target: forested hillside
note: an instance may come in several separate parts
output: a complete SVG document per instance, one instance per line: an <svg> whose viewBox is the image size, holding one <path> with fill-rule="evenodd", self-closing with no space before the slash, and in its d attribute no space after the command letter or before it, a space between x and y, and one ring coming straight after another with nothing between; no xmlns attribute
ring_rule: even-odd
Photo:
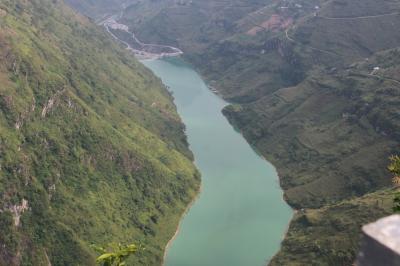
<svg viewBox="0 0 400 266"><path fill-rule="evenodd" d="M121 21L130 26L138 38L146 42L174 45L185 51L184 58L193 64L219 94L233 104L223 111L227 117L262 154L277 166L287 201L299 211L292 222L281 251L271 264L280 265L350 265L354 260L361 225L391 212L392 187L387 169L388 157L399 152L400 100L399 53L400 0L282 0L272 1L242 0L228 1L208 0L178 1L163 0L155 1L137 1L131 0L124 11Z"/></svg>
<svg viewBox="0 0 400 266"><path fill-rule="evenodd" d="M67 4L75 9L80 11L83 14L96 20L104 17L118 12L125 7L125 3L129 2L129 0L87 0L83 1L79 0L63 0Z"/></svg>
<svg viewBox="0 0 400 266"><path fill-rule="evenodd" d="M103 30L59 1L47 0L0 0L0 198L0 265L94 265L96 253L89 247L92 243L100 245L112 242L131 243L142 243L146 248L140 251L130 263L141 265L159 265L162 259L164 247L174 232L182 213L198 189L199 175L192 163L192 154L188 149L183 126L172 102L172 98L159 80L128 53L115 44Z"/></svg>
<svg viewBox="0 0 400 266"><path fill-rule="evenodd" d="M283 243L283 248L272 265L286 265L294 262L306 264L310 262L329 265L351 265L357 248L360 226L390 213L392 205L393 191L385 189L391 187L391 180L386 168L390 154L398 154L400 125L399 113L400 99L397 77L400 52L396 49L379 54L368 61L355 64L344 70L326 71L329 73L315 72L297 86L280 89L273 93L249 104L229 106L224 112L231 122L243 130L245 136L271 161L278 167L287 202L297 209L303 210L295 216L286 239ZM377 65L381 66L379 73L371 74L371 70Z"/></svg>

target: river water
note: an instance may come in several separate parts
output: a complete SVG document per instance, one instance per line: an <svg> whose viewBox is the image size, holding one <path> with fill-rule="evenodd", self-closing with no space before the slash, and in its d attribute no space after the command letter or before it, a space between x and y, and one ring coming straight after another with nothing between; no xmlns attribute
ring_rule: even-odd
<svg viewBox="0 0 400 266"><path fill-rule="evenodd" d="M188 65L177 58L170 59L143 61L173 92L178 111L186 125L188 140L195 157L195 162L202 175L202 191L198 199L181 222L179 234L167 251L165 266L259 266L266 265L271 258L278 250L293 212L282 198L282 191L279 185L277 173L273 166L262 158L253 150L242 136L228 122L221 112L222 108L228 104L211 92L197 73Z"/></svg>

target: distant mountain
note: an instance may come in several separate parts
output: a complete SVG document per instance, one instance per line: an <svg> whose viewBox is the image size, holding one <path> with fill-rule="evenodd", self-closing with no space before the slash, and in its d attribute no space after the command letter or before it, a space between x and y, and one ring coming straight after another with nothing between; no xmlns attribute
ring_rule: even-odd
<svg viewBox="0 0 400 266"><path fill-rule="evenodd" d="M188 1L158 0L154 1L131 1L120 21L130 27L137 37L145 42L168 44L181 48L185 52L184 58L192 63L212 87L231 103L224 111L229 120L242 131L247 140L277 166L287 201L298 211L294 218L280 252L270 264L276 265L350 265L354 260L361 225L391 212L392 187L389 173L386 168L390 154L399 153L400 101L400 79L398 66L400 62L400 0L270 0L266 1L250 0L219 1L213 0L196 0Z"/></svg>
<svg viewBox="0 0 400 266"><path fill-rule="evenodd" d="M100 245L112 242L123 243L142 242L146 249L142 251L129 263L140 265L161 265L165 245L174 233L181 215L199 187L199 175L192 162L193 158L188 148L183 125L172 102L172 98L159 79L114 42L103 30L59 1L49 0L1 0L0 5L0 176L0 265L94 265L96 255L89 245L93 243Z"/></svg>

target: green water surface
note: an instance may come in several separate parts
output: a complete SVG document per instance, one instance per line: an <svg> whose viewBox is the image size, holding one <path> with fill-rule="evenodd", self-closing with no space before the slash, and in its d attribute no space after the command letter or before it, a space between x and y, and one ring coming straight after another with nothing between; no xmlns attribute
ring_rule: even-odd
<svg viewBox="0 0 400 266"><path fill-rule="evenodd" d="M188 140L195 157L195 162L202 175L202 191L198 199L185 217L181 223L179 234L167 252L166 266L264 266L278 250L293 212L282 198L282 191L279 185L277 173L273 166L258 155L238 132L233 129L221 112L222 108L228 104L208 90L202 79L191 67L177 58L171 59L144 61L143 63L162 79L164 83L169 86L175 98L175 103L187 129Z"/></svg>

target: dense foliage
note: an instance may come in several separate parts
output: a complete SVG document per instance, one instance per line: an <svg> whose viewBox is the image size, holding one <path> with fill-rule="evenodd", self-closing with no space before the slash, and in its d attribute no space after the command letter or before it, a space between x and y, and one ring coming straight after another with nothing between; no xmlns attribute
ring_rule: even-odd
<svg viewBox="0 0 400 266"><path fill-rule="evenodd" d="M397 183L396 180L400 175L400 157L397 155L395 155L390 158L390 160L391 162L388 168L390 172L391 171L395 176L394 179L394 183Z"/></svg>
<svg viewBox="0 0 400 266"><path fill-rule="evenodd" d="M0 0L0 232L0 262L4 265L95 265L95 254L89 247L89 243L124 242L141 241L147 248L132 258L138 265L157 265L161 262L165 245L174 232L183 211L198 189L199 176L192 162L192 155L188 149L183 126L177 114L171 97L158 78L112 41L102 29L64 5L62 1L46 0Z"/></svg>
<svg viewBox="0 0 400 266"><path fill-rule="evenodd" d="M390 158L391 162L388 168L394 175L393 179L392 180L393 184L398 187L400 184L400 157L396 155ZM393 211L396 212L400 212L400 193L396 193L394 198L394 202Z"/></svg>
<svg viewBox="0 0 400 266"><path fill-rule="evenodd" d="M93 246L96 251L100 253L100 256L96 259L96 263L97 263L101 266L126 266L126 261L129 257L137 252L138 252L138 246L134 244L124 245L120 244L110 244L108 248L104 247Z"/></svg>

